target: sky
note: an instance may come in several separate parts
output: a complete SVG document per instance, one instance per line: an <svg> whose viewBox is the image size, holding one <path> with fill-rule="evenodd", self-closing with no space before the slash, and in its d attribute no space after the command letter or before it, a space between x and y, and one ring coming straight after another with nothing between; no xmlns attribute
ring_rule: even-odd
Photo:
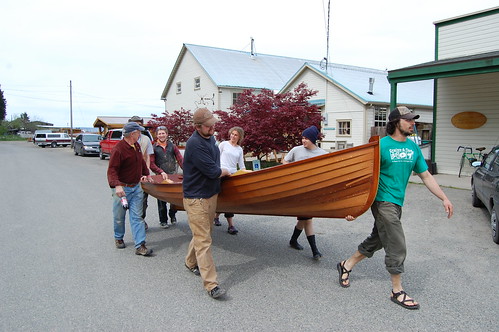
<svg viewBox="0 0 499 332"><path fill-rule="evenodd" d="M184 43L246 51L250 52L250 39L254 37L256 53L320 60L328 55L329 62L370 68L391 70L434 60L435 22L498 6L497 0L483 0L452 2L445 0L402 1L398 0L330 0L255 0L249 1L227 0L187 0L179 1L157 0L130 1L86 0L2 0L0 7L0 87L7 102L7 120L12 120L26 111L32 121L37 120L52 123L56 126L70 126L72 121L73 127L91 127L98 116L147 116L164 113L164 103L161 99L161 94ZM329 20L329 55L327 49L328 3L330 3Z"/></svg>

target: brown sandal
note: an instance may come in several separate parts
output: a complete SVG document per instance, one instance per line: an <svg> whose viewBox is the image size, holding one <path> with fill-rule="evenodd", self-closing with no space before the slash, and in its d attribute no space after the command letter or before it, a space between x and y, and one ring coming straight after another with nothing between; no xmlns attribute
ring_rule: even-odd
<svg viewBox="0 0 499 332"><path fill-rule="evenodd" d="M344 267L345 261L343 261L337 264L337 268L339 275L339 283L341 287L346 288L350 287L350 283L346 284L343 283L349 281L349 275L352 270L348 270ZM343 274L347 274L346 278L342 279Z"/></svg>

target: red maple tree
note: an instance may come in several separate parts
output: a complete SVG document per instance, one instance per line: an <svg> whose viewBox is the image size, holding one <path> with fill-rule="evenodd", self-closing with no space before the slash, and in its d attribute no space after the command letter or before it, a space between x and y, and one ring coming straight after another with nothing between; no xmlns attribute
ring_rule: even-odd
<svg viewBox="0 0 499 332"><path fill-rule="evenodd" d="M230 111L215 111L221 121L217 122L217 139L220 141L228 139L228 130L235 126L241 126L245 132L245 138L242 144L245 153L250 153L259 159L268 154L275 151L289 151L293 146L300 145L303 129L315 124L320 129L321 115L316 105L312 105L308 101L312 96L316 95L318 91L307 89L306 83L301 83L292 91L281 94L265 89L255 96L252 89L243 91L234 105L230 107Z"/></svg>
<svg viewBox="0 0 499 332"><path fill-rule="evenodd" d="M250 89L242 92L234 105L230 107L228 111L214 110L220 120L216 125L217 137L218 141L229 140L229 129L235 126L243 127L245 133L245 138L242 144L244 151L260 159L264 156L276 151L288 151L293 147L301 144L301 135L304 129L314 124L320 129L321 115L316 105L311 104L307 101L313 96L316 95L318 91L308 89L305 83L301 83L293 91L279 94L267 89L262 90L259 94L253 94L254 90ZM192 120L193 112L182 108L171 113L165 110L160 117L152 113L150 123L154 129L162 124L169 129L169 136L173 143L178 145L187 141L193 131Z"/></svg>
<svg viewBox="0 0 499 332"><path fill-rule="evenodd" d="M165 126L168 128L169 138L174 144L179 145L187 141L187 140L192 134L194 130L192 123L193 115L190 110L185 110L183 107L179 110L174 110L171 114L167 111L163 112L161 117L155 114L151 114L152 119L149 122L152 126L154 132L158 126Z"/></svg>

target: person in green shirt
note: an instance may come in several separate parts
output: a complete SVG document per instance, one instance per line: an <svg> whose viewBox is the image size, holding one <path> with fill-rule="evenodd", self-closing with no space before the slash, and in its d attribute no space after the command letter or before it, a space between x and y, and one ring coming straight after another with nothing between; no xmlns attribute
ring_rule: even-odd
<svg viewBox="0 0 499 332"><path fill-rule="evenodd" d="M404 263L406 256L406 245L404 233L400 219L405 196L405 192L410 176L413 171L421 178L429 191L442 200L444 209L449 219L453 213L453 206L434 178L429 172L419 146L407 137L413 134L415 121L420 116L413 113L405 106L399 106L390 112L386 130L388 135L380 140L380 170L378 190L375 200L371 207L371 210L375 220L371 234L358 246L358 250L348 259L337 263L340 286L346 288L350 286L349 275L355 265L367 257L372 257L375 252L381 249L385 249L385 266L391 277L392 287L392 293L390 299L395 303L407 309L419 309L419 304L402 289L401 275L404 271ZM354 220L349 215L346 220Z"/></svg>

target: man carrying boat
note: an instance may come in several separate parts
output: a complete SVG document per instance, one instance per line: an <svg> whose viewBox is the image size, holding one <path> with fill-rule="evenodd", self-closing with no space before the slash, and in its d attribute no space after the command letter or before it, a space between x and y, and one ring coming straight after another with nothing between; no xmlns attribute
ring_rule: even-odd
<svg viewBox="0 0 499 332"><path fill-rule="evenodd" d="M350 286L349 276L354 266L366 257L372 257L375 252L383 248L385 252L385 266L391 277L392 286L391 301L407 309L419 309L419 304L402 289L401 275L404 271L404 263L406 255L406 243L401 221L402 209L406 189L410 176L413 171L420 177L427 188L443 202L443 206L449 219L453 213L453 206L434 178L429 172L423 156L417 144L406 138L414 132L415 121L420 116L413 113L405 106L399 106L390 113L386 129L388 135L380 140L380 171L378 191L374 202L370 208L375 219L372 233L358 247L357 251L348 259L337 264L340 286L346 288ZM347 220L354 219L348 215Z"/></svg>
<svg viewBox="0 0 499 332"><path fill-rule="evenodd" d="M220 152L213 137L215 124L217 120L207 108L200 108L193 113L193 120L195 131L187 141L184 155L183 172L183 205L187 213L189 225L192 233L192 237L185 260L185 266L193 273L202 277L204 287L210 297L217 298L225 294L225 290L218 285L217 274L211 250L213 221L216 212L217 198L221 188L220 178L230 174L228 170L220 167Z"/></svg>
<svg viewBox="0 0 499 332"><path fill-rule="evenodd" d="M124 138L116 144L112 151L107 172L108 183L112 190L113 202L113 218L115 238L115 247L123 250L126 246L123 240L125 232L125 218L126 210L129 209L129 217L132 234L135 244L135 254L145 256L149 256L153 251L145 246L146 235L145 230L145 224L142 217L143 199L143 192L140 183L142 181L152 182L149 171L145 161L142 156L140 145L137 142L144 128L135 122L128 122L123 129Z"/></svg>

